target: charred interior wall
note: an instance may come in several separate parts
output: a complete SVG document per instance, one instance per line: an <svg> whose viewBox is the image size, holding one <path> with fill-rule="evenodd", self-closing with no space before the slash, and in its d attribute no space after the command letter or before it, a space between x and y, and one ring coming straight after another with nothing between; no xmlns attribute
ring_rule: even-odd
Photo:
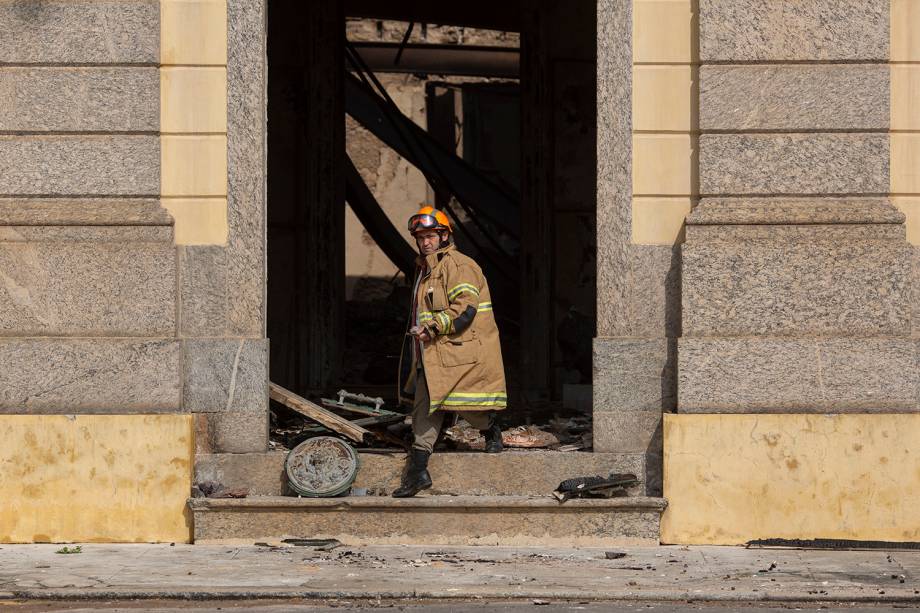
<svg viewBox="0 0 920 613"><path fill-rule="evenodd" d="M336 380L341 368L344 289L344 185L341 172L344 152L343 61L344 16L341 1L294 4L279 2L269 6L268 59L269 70L268 89L268 333L271 340L271 380L297 391L322 388Z"/></svg>
<svg viewBox="0 0 920 613"><path fill-rule="evenodd" d="M522 41L522 205L521 276L522 386L533 393L559 393L562 383L588 383L591 379L591 338L594 332L597 260L595 222L597 218L596 177L596 63L597 15L594 1L559 3L543 1L530 3L524 10Z"/></svg>

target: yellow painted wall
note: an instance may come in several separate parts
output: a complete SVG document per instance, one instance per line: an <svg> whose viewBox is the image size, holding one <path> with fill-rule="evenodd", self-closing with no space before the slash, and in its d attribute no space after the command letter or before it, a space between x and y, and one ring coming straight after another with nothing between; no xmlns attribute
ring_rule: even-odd
<svg viewBox="0 0 920 613"><path fill-rule="evenodd" d="M633 178L632 239L633 244L670 245L682 241L684 220L698 196L696 147L698 130L697 70L698 66L696 12L696 0L633 0Z"/></svg>
<svg viewBox="0 0 920 613"><path fill-rule="evenodd" d="M191 519L186 506L192 481L194 446L191 415L0 415L0 543L61 542L191 542Z"/></svg>
<svg viewBox="0 0 920 613"><path fill-rule="evenodd" d="M174 218L176 244L225 244L228 238L227 199L227 0L161 0L161 37L160 78L161 100L160 128L161 134L161 194L163 205Z"/></svg>
<svg viewBox="0 0 920 613"><path fill-rule="evenodd" d="M891 71L891 135L890 164L892 201L906 216L907 241L915 245L920 245L920 3L916 0L892 0L890 9L891 27L891 45L890 49Z"/></svg>
<svg viewBox="0 0 920 613"><path fill-rule="evenodd" d="M761 538L828 538L920 542L920 414L782 415L721 415L665 414L664 419L664 495L670 503L662 519L661 541L670 544L738 544Z"/></svg>

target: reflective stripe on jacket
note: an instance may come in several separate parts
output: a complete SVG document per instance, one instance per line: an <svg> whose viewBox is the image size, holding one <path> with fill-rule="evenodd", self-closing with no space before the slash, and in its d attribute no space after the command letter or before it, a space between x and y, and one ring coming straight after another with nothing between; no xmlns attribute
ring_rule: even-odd
<svg viewBox="0 0 920 613"><path fill-rule="evenodd" d="M423 269L422 263L427 263L427 274L416 280L416 296L419 324L425 326L434 337L432 341L423 344L422 361L428 385L432 412L436 410L467 411L504 409L507 405L507 395L498 329L494 317L488 285L480 268L471 258L462 254L451 245L418 261L417 276ZM400 401L410 405L414 394L416 363L411 338L407 336L403 347L400 372ZM416 325L410 320L409 327Z"/></svg>

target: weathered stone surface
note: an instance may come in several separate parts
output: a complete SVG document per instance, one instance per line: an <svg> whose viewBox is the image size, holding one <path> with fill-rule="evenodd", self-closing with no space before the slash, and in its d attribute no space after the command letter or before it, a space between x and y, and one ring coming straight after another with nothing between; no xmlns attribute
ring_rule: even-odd
<svg viewBox="0 0 920 613"><path fill-rule="evenodd" d="M42 226L169 226L173 224L172 218L156 199L145 198L115 199L69 198L0 198L0 225L21 226L31 225Z"/></svg>
<svg viewBox="0 0 920 613"><path fill-rule="evenodd" d="M84 64L137 63L156 64L159 59L159 3L155 0L101 0L90 2L75 2L71 0L15 0L0 3L0 55L6 63L37 63Z"/></svg>
<svg viewBox="0 0 920 613"><path fill-rule="evenodd" d="M598 294L598 302L618 309L624 315L625 335L629 336L659 338L680 336L680 295L681 291L680 268L680 246L631 245L628 252L629 274L624 276L628 281L625 302L619 305L608 305L609 297ZM625 270L618 273L623 275Z"/></svg>
<svg viewBox="0 0 920 613"><path fill-rule="evenodd" d="M581 452L564 452L533 450L519 451L507 450L500 454L471 453L434 453L430 459L429 468L434 484L429 494L491 496L541 496L554 490L560 482L575 475L606 475L612 472L634 473L641 478L644 473L644 456L640 454ZM216 481L228 487L245 487L250 489L250 495L283 495L289 493L283 467L287 452L269 452L260 454L200 454L196 456L195 481ZM367 488L377 495L388 495L397 488L406 465L406 455L400 452L360 451L361 467L354 486Z"/></svg>
<svg viewBox="0 0 920 613"><path fill-rule="evenodd" d="M809 134L704 134L699 139L700 192L705 195L768 194L881 194L889 192L889 138L887 134L863 133L813 133Z"/></svg>
<svg viewBox="0 0 920 613"><path fill-rule="evenodd" d="M262 266L261 262L254 259L261 251L241 251L230 246L184 246L179 248L180 258L180 291L182 308L181 327L184 336L215 336L219 337L240 336L256 337L265 335L264 322L261 315L264 307L264 286L254 287L254 280L263 276L261 272L248 270L246 266Z"/></svg>
<svg viewBox="0 0 920 613"><path fill-rule="evenodd" d="M632 194L632 3L618 0L597 0L597 218L606 230L597 234L597 336L629 335L629 317L622 307L628 300L630 289L630 261Z"/></svg>
<svg viewBox="0 0 920 613"><path fill-rule="evenodd" d="M266 168L266 99L265 0L229 0L228 5L228 56L227 75L228 105L228 212L229 235L225 268L232 293L231 310L227 311L228 327L234 330L233 335L265 336L265 304Z"/></svg>
<svg viewBox="0 0 920 613"><path fill-rule="evenodd" d="M153 67L84 68L80 67L0 67L0 99L4 100L4 112L0 117L0 131L159 131L159 70Z"/></svg>
<svg viewBox="0 0 920 613"><path fill-rule="evenodd" d="M180 248L181 332L186 336L229 337L233 336L264 337L265 333L265 135L265 37L264 4L260 1L231 0L228 4L228 215L229 233L227 246L189 246Z"/></svg>
<svg viewBox="0 0 920 613"><path fill-rule="evenodd" d="M912 335L916 337L920 336L920 247L916 246L911 246L911 252L912 256L911 261L911 313Z"/></svg>
<svg viewBox="0 0 920 613"><path fill-rule="evenodd" d="M178 411L180 406L180 342L168 339L8 339L0 339L0 379L0 413L125 413Z"/></svg>
<svg viewBox="0 0 920 613"><path fill-rule="evenodd" d="M660 411L674 406L673 365L668 359L673 356L673 351L669 352L669 341L664 338L643 339L639 338L596 338L594 342L594 414L613 412L628 413L646 411Z"/></svg>
<svg viewBox="0 0 920 613"><path fill-rule="evenodd" d="M184 376L183 407L192 412L225 412L268 411L268 339L189 339L184 342Z"/></svg>
<svg viewBox="0 0 920 613"><path fill-rule="evenodd" d="M39 195L155 195L159 194L160 164L159 138L154 136L81 136L0 136L0 195Z"/></svg>
<svg viewBox="0 0 920 613"><path fill-rule="evenodd" d="M46 239L39 242L5 242L6 235L13 229L7 228L0 235L0 323L0 336L175 336L176 287L175 280L175 249L170 242L146 242L136 243Z"/></svg>
<svg viewBox="0 0 920 613"><path fill-rule="evenodd" d="M778 197L768 198L748 197L744 198L703 198L686 218L686 226L709 225L733 225L738 224L753 225L802 224L904 224L905 215L891 204L888 198L850 198L844 197L798 198Z"/></svg>
<svg viewBox="0 0 920 613"><path fill-rule="evenodd" d="M790 339L764 338L734 339L684 338L679 341L679 411L693 413L824 412L892 412L917 410L918 373L915 341L910 339L837 338L819 339Z"/></svg>
<svg viewBox="0 0 920 613"><path fill-rule="evenodd" d="M191 499L190 504L194 514L195 542L201 544L221 539L274 540L288 534L311 538L336 538L347 544L405 544L417 542L436 545L489 545L544 546L657 545L660 515L666 504L661 498L617 498L601 500L572 500L563 505L549 497L424 496L404 499L365 496L342 498L253 497L239 500L215 499Z"/></svg>
<svg viewBox="0 0 920 613"><path fill-rule="evenodd" d="M881 64L846 64L814 65L786 64L782 65L718 65L702 66L699 71L699 122L701 130L856 130L887 130L890 124L889 66Z"/></svg>
<svg viewBox="0 0 920 613"><path fill-rule="evenodd" d="M748 61L869 60L886 61L889 57L890 26L889 21L889 0L699 0L700 57L703 62Z"/></svg>
<svg viewBox="0 0 920 613"><path fill-rule="evenodd" d="M683 248L683 336L826 335L864 335L907 336L910 328L910 250L906 243L863 241L845 244L826 242L789 243L785 242L686 244Z"/></svg>
<svg viewBox="0 0 920 613"><path fill-rule="evenodd" d="M201 413L200 416L206 416L206 420L200 420L197 426L197 436L204 436L205 442L200 446L214 453L260 453L265 452L268 446L269 428L269 412L267 407L261 410L231 411L215 413Z"/></svg>
<svg viewBox="0 0 920 613"><path fill-rule="evenodd" d="M612 453L640 454L655 455L661 453L661 427L662 411L628 411L595 411L593 418L594 449L599 452Z"/></svg>
<svg viewBox="0 0 920 613"><path fill-rule="evenodd" d="M41 226L34 225L22 226L6 226L0 225L0 242L106 242L129 243L172 243L173 237L173 230L171 226Z"/></svg>

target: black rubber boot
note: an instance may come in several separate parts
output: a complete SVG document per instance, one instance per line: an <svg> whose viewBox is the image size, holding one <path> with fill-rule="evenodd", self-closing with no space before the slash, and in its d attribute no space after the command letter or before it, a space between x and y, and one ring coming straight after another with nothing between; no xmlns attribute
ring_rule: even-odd
<svg viewBox="0 0 920 613"><path fill-rule="evenodd" d="M428 462L431 452L412 448L410 452L409 459L409 465L400 487L392 493L392 497L413 497L419 492L432 486L432 481L427 469Z"/></svg>
<svg viewBox="0 0 920 613"><path fill-rule="evenodd" d="M502 431L497 419L494 414L492 415L490 421L489 429L483 432L485 439L485 453L498 453L503 450Z"/></svg>

